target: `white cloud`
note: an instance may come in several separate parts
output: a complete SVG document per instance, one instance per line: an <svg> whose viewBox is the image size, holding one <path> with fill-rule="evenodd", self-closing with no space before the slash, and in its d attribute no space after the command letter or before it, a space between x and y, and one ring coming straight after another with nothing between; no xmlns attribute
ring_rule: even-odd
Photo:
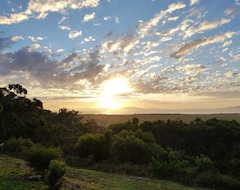
<svg viewBox="0 0 240 190"><path fill-rule="evenodd" d="M16 41L15 42L19 40L23 40L25 39L21 36L13 36L9 39L12 41Z"/></svg>
<svg viewBox="0 0 240 190"><path fill-rule="evenodd" d="M71 30L71 28L67 26L57 26L62 30Z"/></svg>
<svg viewBox="0 0 240 190"><path fill-rule="evenodd" d="M28 36L27 38L31 40L33 42L41 41L45 38L39 37Z"/></svg>
<svg viewBox="0 0 240 190"><path fill-rule="evenodd" d="M199 0L190 0L190 6L195 5L193 4L197 4L201 1Z"/></svg>
<svg viewBox="0 0 240 190"><path fill-rule="evenodd" d="M35 44L37 43L33 44L27 48L29 52L31 52L35 51L40 48L40 44Z"/></svg>
<svg viewBox="0 0 240 190"><path fill-rule="evenodd" d="M58 48L57 53L60 53L64 51L63 49L59 49Z"/></svg>
<svg viewBox="0 0 240 190"><path fill-rule="evenodd" d="M183 3L174 3L169 5L167 10L163 11L161 11L157 14L156 14L154 18L150 19L148 22L144 23L140 19L139 23L139 27L138 31L139 35L143 38L146 34L147 35L153 34L153 28L157 26L161 19L165 17L163 16L166 16L166 14L174 12L176 10L178 10L186 7L187 6Z"/></svg>
<svg viewBox="0 0 240 190"><path fill-rule="evenodd" d="M82 45L83 43L86 42L96 41L96 39L91 36L84 38L84 40L82 41L81 42Z"/></svg>
<svg viewBox="0 0 240 190"><path fill-rule="evenodd" d="M198 48L199 47L205 46L209 44L223 42L227 39L232 37L235 33L233 32L229 32L225 33L218 35L207 38L200 38L186 43L180 46L180 48L172 54L171 53L171 57L178 58L179 58L190 53L194 50Z"/></svg>
<svg viewBox="0 0 240 190"><path fill-rule="evenodd" d="M231 40L224 42L225 43L221 46L223 47L226 47L232 44L232 40Z"/></svg>
<svg viewBox="0 0 240 190"><path fill-rule="evenodd" d="M190 37L195 34L197 33L201 33L205 31L214 29L225 24L229 23L232 20L223 18L222 19L214 21L205 21L199 24L199 26L197 28L189 27L185 32L184 38Z"/></svg>
<svg viewBox="0 0 240 190"><path fill-rule="evenodd" d="M21 22L30 18L29 17L27 14L23 13L18 13L16 14L12 14L11 13L10 18L4 16L0 16L0 24L6 24L8 25Z"/></svg>
<svg viewBox="0 0 240 190"><path fill-rule="evenodd" d="M28 3L26 10L22 12L14 14L11 14L10 17L4 16L0 16L0 24L12 24L21 22L30 18L42 19L46 18L47 14L50 12L57 12L64 13L69 9L80 9L84 7L97 7L99 4L100 0L30 0Z"/></svg>
<svg viewBox="0 0 240 190"><path fill-rule="evenodd" d="M105 16L102 18L106 21L111 19L111 17L109 16Z"/></svg>
<svg viewBox="0 0 240 190"><path fill-rule="evenodd" d="M96 41L96 39L91 36L88 37L84 39L85 42Z"/></svg>
<svg viewBox="0 0 240 190"><path fill-rule="evenodd" d="M90 14L86 14L83 19L83 22L87 22L93 19L94 19L94 18L96 14L95 12L94 12Z"/></svg>
<svg viewBox="0 0 240 190"><path fill-rule="evenodd" d="M48 15L48 13L44 12L43 13L39 13L39 15L38 15L34 18L41 20L41 19L45 19Z"/></svg>
<svg viewBox="0 0 240 190"><path fill-rule="evenodd" d="M170 17L166 20L171 21L175 21L180 17L176 16L174 17Z"/></svg>
<svg viewBox="0 0 240 190"><path fill-rule="evenodd" d="M71 39L77 38L77 37L82 35L82 31L78 31L74 30L70 32L69 33L68 37Z"/></svg>
<svg viewBox="0 0 240 190"><path fill-rule="evenodd" d="M120 23L119 17L115 16L115 21L117 24Z"/></svg>

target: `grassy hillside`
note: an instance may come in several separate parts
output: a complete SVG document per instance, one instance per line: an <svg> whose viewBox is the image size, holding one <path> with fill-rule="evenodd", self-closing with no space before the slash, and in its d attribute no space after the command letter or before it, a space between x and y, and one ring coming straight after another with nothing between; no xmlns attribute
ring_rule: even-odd
<svg viewBox="0 0 240 190"><path fill-rule="evenodd" d="M27 176L29 175L33 175L32 169L28 166L26 162L20 159L15 158L4 155L0 155L0 190L31 190L29 189L36 190L44 190L48 187L43 185L45 184L41 181L35 182L31 182L27 180Z"/></svg>
<svg viewBox="0 0 240 190"><path fill-rule="evenodd" d="M68 190L72 189L77 190L124 190L147 190L145 189L154 190L188 190L199 189L187 187L174 183L167 181L163 181L145 178L136 177L132 176L128 176L113 174L82 169L77 169L69 167L65 176L64 184L62 190ZM8 156L4 155L0 155L0 190L38 190L46 190L47 188L42 181L38 182L31 182L26 180L26 176L33 173L31 168L27 166L25 161Z"/></svg>
<svg viewBox="0 0 240 190"><path fill-rule="evenodd" d="M145 121L151 121L162 120L167 121L168 119L175 120L180 119L187 123L191 122L192 121L197 117L202 119L203 120L207 120L212 118L216 118L222 120L235 120L239 122L240 122L240 114L145 114L115 115L95 114L87 114L85 115L84 116L84 123L88 120L94 120L98 125L107 127L108 126L112 124L114 124L126 122L130 120L134 117L137 117L141 123Z"/></svg>

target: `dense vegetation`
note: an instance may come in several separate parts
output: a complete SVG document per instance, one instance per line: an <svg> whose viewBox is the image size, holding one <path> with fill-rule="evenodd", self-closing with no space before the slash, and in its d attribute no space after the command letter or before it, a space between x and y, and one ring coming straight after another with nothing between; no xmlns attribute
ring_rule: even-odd
<svg viewBox="0 0 240 190"><path fill-rule="evenodd" d="M58 113L54 113L48 110L44 110L42 102L35 98L32 100L26 98L27 90L20 85L16 84L12 84L7 87L0 89L0 141L4 143L2 151L25 159L29 161L31 165L39 171L43 171L48 168L50 162L50 169L47 175L49 179L54 179L62 177L64 169L60 168L65 164L58 159L64 159L68 164L96 169L104 171L121 173L140 176L155 177L177 181L188 185L208 187L217 189L240 189L240 123L234 120L230 121L213 118L205 121L197 118L188 124L179 119L164 121L160 120L152 122L146 121L140 124L138 118L132 118L132 120L124 123L114 124L107 128L99 126L93 121L82 122L82 116L76 111L72 110L70 111L65 108L60 109Z"/></svg>

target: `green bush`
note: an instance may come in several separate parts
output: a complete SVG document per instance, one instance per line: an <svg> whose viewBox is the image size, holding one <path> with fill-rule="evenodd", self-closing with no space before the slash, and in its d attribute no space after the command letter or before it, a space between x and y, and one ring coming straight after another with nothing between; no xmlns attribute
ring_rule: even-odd
<svg viewBox="0 0 240 190"><path fill-rule="evenodd" d="M29 139L25 139L21 137L17 138L15 137L13 138L9 138L11 139L7 140L4 146L4 150L9 153L18 154L22 153L26 151L31 147L33 146L33 142Z"/></svg>
<svg viewBox="0 0 240 190"><path fill-rule="evenodd" d="M90 156L91 155L93 156L95 160L100 160L103 158L102 155L102 144L101 140L103 136L102 134L86 134L84 135L79 137L78 141L75 146L75 147L77 151L79 156L83 158L86 158Z"/></svg>
<svg viewBox="0 0 240 190"><path fill-rule="evenodd" d="M51 160L49 164L49 166L47 176L47 180L49 187L49 189L59 189L62 183L62 180L61 180L64 175L66 171L66 166L65 162L58 160Z"/></svg>
<svg viewBox="0 0 240 190"><path fill-rule="evenodd" d="M91 133L80 136L75 146L76 149L79 156L84 159L89 159L90 157L91 162L89 163L93 163L95 161L105 160L110 158L112 141L112 134L111 130L107 130L104 134L99 133L93 134Z"/></svg>
<svg viewBox="0 0 240 190"><path fill-rule="evenodd" d="M212 170L214 167L213 161L208 157L203 155L200 155L200 157L197 157L195 161L195 162L197 169L198 172L202 172Z"/></svg>
<svg viewBox="0 0 240 190"><path fill-rule="evenodd" d="M134 164L143 164L149 162L151 159L151 155L149 155L147 143L145 143L140 139L133 136L127 136L126 138L118 137L116 139L113 144L113 148L112 150L114 158L124 162L130 162Z"/></svg>
<svg viewBox="0 0 240 190"><path fill-rule="evenodd" d="M205 171L207 172L202 172L202 173L198 175L195 181L198 186L204 186L210 188L218 189L231 190L239 190L240 188L240 183L238 179L233 177L221 174L219 171Z"/></svg>
<svg viewBox="0 0 240 190"><path fill-rule="evenodd" d="M174 161L176 160L166 161L161 161L153 160L153 165L152 163L153 169L153 171L156 176L167 179L171 179L179 181L181 181L181 178L186 175L189 171L190 165L188 161L186 160L178 161L180 160Z"/></svg>
<svg viewBox="0 0 240 190"><path fill-rule="evenodd" d="M59 148L55 148L45 147L39 144L34 144L36 145L32 146L26 154L26 160L30 162L30 166L35 168L38 171L43 171L48 168L50 161L56 159L60 158L62 152Z"/></svg>

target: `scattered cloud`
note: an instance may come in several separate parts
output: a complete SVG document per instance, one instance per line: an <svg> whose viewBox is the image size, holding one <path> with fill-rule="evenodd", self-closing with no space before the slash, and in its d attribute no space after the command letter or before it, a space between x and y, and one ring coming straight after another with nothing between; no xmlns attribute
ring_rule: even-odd
<svg viewBox="0 0 240 190"><path fill-rule="evenodd" d="M59 26L58 27L62 30L71 30L71 28L67 26L61 26L63 25Z"/></svg>
<svg viewBox="0 0 240 190"><path fill-rule="evenodd" d="M94 19L94 18L96 14L95 12L94 12L90 14L86 14L83 19L83 22L87 22L93 19Z"/></svg>
<svg viewBox="0 0 240 190"><path fill-rule="evenodd" d="M9 37L2 37L5 33L0 33L0 78L6 81L29 81L43 88L57 89L58 94L64 88L70 91L78 90L87 97L94 97L100 90L101 83L112 77L121 76L127 77L133 89L133 94L129 97L159 94L190 95L215 95L219 92L239 95L240 77L238 63L240 59L240 48L236 45L240 33L237 23L237 16L240 12L240 2L236 0L232 6L221 8L226 11L220 16L209 17L210 13L208 7L202 6L203 2L199 0L194 0L172 3L164 9L160 9L155 13L151 12L135 20L132 24L127 26L121 14L112 14L108 17L109 12L100 12L91 8L99 6L100 0L30 0L27 4L20 8L14 7L11 13L0 16L0 24L15 25L2 27L16 27L18 23L29 20L38 19L49 21L52 16L51 12L60 13L55 24L57 33L56 38L60 36L65 38L58 41L49 41L55 38L55 33L48 34L44 33L41 38L41 33L18 33L12 30ZM79 17L72 17L70 10L78 10L84 7L92 7L86 10L89 14L82 15L82 11ZM116 3L109 0L108 6ZM151 3L157 4L159 2L151 0ZM100 19L96 19L96 12ZM91 23L92 19L98 22Z"/></svg>
<svg viewBox="0 0 240 190"><path fill-rule="evenodd" d="M115 21L117 24L121 22L120 21L119 17L115 16Z"/></svg>
<svg viewBox="0 0 240 190"><path fill-rule="evenodd" d="M41 37L38 37L28 36L27 38L31 40L33 42L41 41L45 38Z"/></svg>
<svg viewBox="0 0 240 190"><path fill-rule="evenodd" d="M186 38L190 37L195 34L202 33L205 31L214 29L225 24L229 23L232 20L228 19L219 19L221 20L211 21L207 21L201 22L197 28L189 27L185 32L184 38Z"/></svg>
<svg viewBox="0 0 240 190"><path fill-rule="evenodd" d="M199 47L205 46L210 44L215 43L223 42L227 39L232 37L235 33L233 32L228 32L223 34L222 34L207 38L200 38L186 43L180 46L180 47L177 51L170 55L172 57L176 58L176 59L191 53L191 52Z"/></svg>
<svg viewBox="0 0 240 190"><path fill-rule="evenodd" d="M82 35L82 31L72 30L74 31L69 32L68 38L69 37L71 39L77 38L78 37Z"/></svg>
<svg viewBox="0 0 240 190"><path fill-rule="evenodd" d="M81 9L84 7L97 7L99 4L99 0L48 0L43 0L45 1L39 0L30 0L28 3L26 10L22 12L11 14L9 17L5 16L0 16L0 24L5 24L9 25L10 24L19 23L30 18L42 19L46 18L49 12L56 12L63 13L67 12L67 9Z"/></svg>
<svg viewBox="0 0 240 190"><path fill-rule="evenodd" d="M96 39L91 36L84 38L84 39L81 43L82 45L85 41L86 42L96 41Z"/></svg>
<svg viewBox="0 0 240 190"><path fill-rule="evenodd" d="M105 16L102 18L106 21L111 19L111 17L109 16Z"/></svg>
<svg viewBox="0 0 240 190"><path fill-rule="evenodd" d="M197 4L201 1L199 0L190 0L190 6L195 5L193 4Z"/></svg>
<svg viewBox="0 0 240 190"><path fill-rule="evenodd" d="M10 40L16 42L20 40L24 40L25 39L21 36L14 36L10 37Z"/></svg>

